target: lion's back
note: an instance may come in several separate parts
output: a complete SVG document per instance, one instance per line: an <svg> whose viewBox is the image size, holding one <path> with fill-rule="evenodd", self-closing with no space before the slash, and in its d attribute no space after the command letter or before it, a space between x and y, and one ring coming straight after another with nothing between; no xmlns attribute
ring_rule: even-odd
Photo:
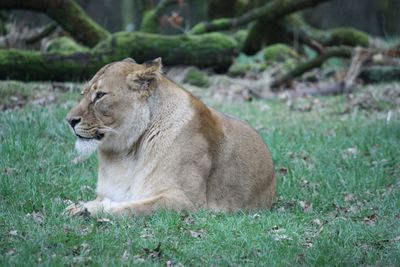
<svg viewBox="0 0 400 267"><path fill-rule="evenodd" d="M247 209L265 206L270 207L272 203L275 193L275 188L274 169L271 155L267 147L259 134L246 122L233 116L213 111L219 118L219 120L223 126L224 137L220 150L220 155L215 163L214 170L210 177L208 187L208 202L210 206L219 209L225 209L229 210L237 208Z"/></svg>

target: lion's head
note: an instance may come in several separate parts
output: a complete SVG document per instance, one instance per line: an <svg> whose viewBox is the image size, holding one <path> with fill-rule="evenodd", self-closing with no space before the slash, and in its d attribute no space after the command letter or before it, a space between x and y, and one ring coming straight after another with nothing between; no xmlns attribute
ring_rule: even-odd
<svg viewBox="0 0 400 267"><path fill-rule="evenodd" d="M66 119L77 137L76 149L82 154L89 154L95 151L98 145L104 149L109 149L115 151L126 149L133 145L146 129L150 121L150 109L148 103L148 98L156 88L161 74L161 59L159 58L153 61L141 64L137 64L133 59L126 59L122 61L109 64L100 69L95 75L84 87L82 93L82 98L77 105L72 108Z"/></svg>

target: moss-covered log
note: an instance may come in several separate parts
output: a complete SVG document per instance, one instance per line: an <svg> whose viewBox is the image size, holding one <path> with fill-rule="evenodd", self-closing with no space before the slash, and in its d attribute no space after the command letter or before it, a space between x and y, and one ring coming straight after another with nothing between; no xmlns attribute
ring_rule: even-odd
<svg viewBox="0 0 400 267"><path fill-rule="evenodd" d="M158 57L162 57L164 65L194 65L200 67L209 67L219 69L227 69L232 62L236 52L237 43L231 38L222 34L214 33L195 36L167 36L137 32L133 33L121 32L113 35L100 43L94 48L87 52L83 52L67 54L55 53L43 53L31 51L17 50L0 50L0 79L37 80L52 80L59 81L85 79L89 78L101 67L109 62L116 61L129 57L133 57L136 61L141 62Z"/></svg>
<svg viewBox="0 0 400 267"><path fill-rule="evenodd" d="M299 56L296 51L287 45L285 44L278 43L264 48L263 53L264 60L268 62L277 61L284 61L290 58L294 58L298 60Z"/></svg>
<svg viewBox="0 0 400 267"><path fill-rule="evenodd" d="M109 34L108 32L87 16L81 7L73 0L33 0L29 1L23 0L2 0L0 3L0 9L23 9L45 13L60 25L65 30L71 34L76 40L91 47L95 46L100 41L106 38Z"/></svg>
<svg viewBox="0 0 400 267"><path fill-rule="evenodd" d="M320 66L328 59L334 57L341 57L350 58L352 54L352 48L345 46L338 47L331 47L327 49L321 54L315 58L305 62L301 63L293 69L285 74L275 79L271 86L271 87L275 88L280 86L290 81L308 71L312 69L316 68Z"/></svg>
<svg viewBox="0 0 400 267"><path fill-rule="evenodd" d="M46 47L45 52L52 53L70 54L80 52L88 52L90 48L83 46L79 44L73 39L69 37L65 36L57 38L53 39L52 39L48 42L47 43Z"/></svg>
<svg viewBox="0 0 400 267"><path fill-rule="evenodd" d="M369 35L361 31L351 28L337 28L326 30L321 30L313 27L307 23L298 15L290 15L280 20L272 22L263 18L257 21L251 28L243 45L243 52L249 54L253 54L259 51L263 45L269 45L277 43L289 43L293 42L293 36L296 36L299 41L319 50L321 46L336 46L340 45L357 46L368 46L371 39Z"/></svg>
<svg viewBox="0 0 400 267"><path fill-rule="evenodd" d="M238 27L247 24L252 21L257 20L262 18L264 22L265 21L273 21L296 11L311 7L331 0L272 0L274 1L269 1L264 5L258 8L255 8L236 18L222 18L210 21L211 22L203 22L196 25L191 29L190 33L195 34L201 34L207 32L218 31L225 30Z"/></svg>

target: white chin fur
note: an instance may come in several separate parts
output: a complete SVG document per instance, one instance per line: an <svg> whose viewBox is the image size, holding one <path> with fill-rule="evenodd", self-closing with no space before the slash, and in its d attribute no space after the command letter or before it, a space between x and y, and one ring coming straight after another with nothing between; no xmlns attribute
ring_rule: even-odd
<svg viewBox="0 0 400 267"><path fill-rule="evenodd" d="M95 139L86 140L78 138L75 144L75 150L77 151L81 158L85 158L85 159L89 158L91 154L92 154L96 151L100 141Z"/></svg>

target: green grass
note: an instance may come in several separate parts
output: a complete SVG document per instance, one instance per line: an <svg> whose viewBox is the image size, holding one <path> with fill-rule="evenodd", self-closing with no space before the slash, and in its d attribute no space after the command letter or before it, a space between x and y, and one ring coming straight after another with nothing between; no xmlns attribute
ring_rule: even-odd
<svg viewBox="0 0 400 267"><path fill-rule="evenodd" d="M281 101L258 101L243 103L213 103L217 109L234 114L248 121L257 128L270 147L276 166L278 181L278 200L272 211L262 210L224 214L207 212L189 213L160 212L148 217L109 218L110 222L102 222L95 218L69 218L63 212L68 200L93 200L97 171L97 162L95 157L80 165L72 165L74 138L64 122L65 114L72 105L71 94L66 94L53 104L47 106L29 105L22 109L0 112L0 266L49 266L90 264L95 266L148 265L165 266L168 261L187 266L230 266L234 265L267 266L290 266L294 265L315 266L400 266L400 137L399 108L392 105L381 105L379 111L354 108L349 113L341 114L345 107L345 97L320 98L311 112L292 111ZM387 121L389 108L392 112L391 121Z"/></svg>

